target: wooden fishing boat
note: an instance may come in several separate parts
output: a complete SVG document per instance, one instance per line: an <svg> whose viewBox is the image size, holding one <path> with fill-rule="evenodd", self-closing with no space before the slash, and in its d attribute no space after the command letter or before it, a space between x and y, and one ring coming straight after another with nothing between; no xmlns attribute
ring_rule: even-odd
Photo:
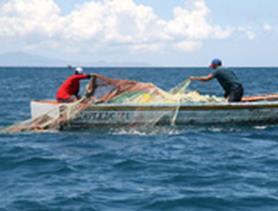
<svg viewBox="0 0 278 211"><path fill-rule="evenodd" d="M74 128L86 128L102 126L111 126L134 125L146 124L154 123L162 125L167 125L171 124L180 125L209 124L230 124L234 123L251 124L269 124L278 123L278 95L267 95L265 96L247 97L243 99L243 102L237 103L192 103L170 104L118 104L112 103L92 104L74 117L67 126ZM70 104L64 104L53 101L31 101L31 113L33 119L42 115L47 114L53 118L57 118L64 113L64 107Z"/></svg>

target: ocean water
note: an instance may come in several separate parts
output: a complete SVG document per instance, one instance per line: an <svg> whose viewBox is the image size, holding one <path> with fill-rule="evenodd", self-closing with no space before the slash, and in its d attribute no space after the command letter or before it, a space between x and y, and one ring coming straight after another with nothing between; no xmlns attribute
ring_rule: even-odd
<svg viewBox="0 0 278 211"><path fill-rule="evenodd" d="M125 128L117 129L97 129L90 131L75 131L47 133L0 134L0 210L118 210L263 210L278 210L278 125L257 126L216 126L199 127L183 126L176 127L170 126L154 127L145 131ZM59 85L71 72L62 68L0 68L0 128L30 118L29 103L32 99L52 99ZM210 70L202 68L87 68L86 72L96 72L112 77L152 82L164 89L169 89L190 75L206 75ZM244 84L246 95L277 92L278 68L233 68ZM208 94L222 95L222 90L215 80L206 84L198 82L192 84L189 88Z"/></svg>

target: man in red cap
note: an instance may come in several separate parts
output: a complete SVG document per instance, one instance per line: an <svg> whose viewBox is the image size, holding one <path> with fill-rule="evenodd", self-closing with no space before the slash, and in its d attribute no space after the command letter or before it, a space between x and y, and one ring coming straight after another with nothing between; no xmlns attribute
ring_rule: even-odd
<svg viewBox="0 0 278 211"><path fill-rule="evenodd" d="M80 85L80 80L89 79L91 78L91 75L83 73L83 69L81 67L77 67L74 71L75 71L74 75L70 76L69 78L65 80L58 90L56 94L56 98L58 102L63 103L70 103L75 101L79 99L80 98L78 94L79 93Z"/></svg>
<svg viewBox="0 0 278 211"><path fill-rule="evenodd" d="M240 102L243 96L244 92L243 86L235 74L235 73L230 70L226 68L222 67L222 61L219 59L214 59L209 67L213 69L213 72L206 76L196 77L192 77L191 75L190 79L193 81L197 80L200 81L205 81L203 82L209 81L216 78L224 90L225 92L224 97L228 99L229 102Z"/></svg>

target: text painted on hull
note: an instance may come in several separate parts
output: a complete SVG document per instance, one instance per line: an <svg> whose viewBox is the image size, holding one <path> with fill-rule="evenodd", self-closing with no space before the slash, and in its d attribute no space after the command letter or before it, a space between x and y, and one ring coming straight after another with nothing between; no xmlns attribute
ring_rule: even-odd
<svg viewBox="0 0 278 211"><path fill-rule="evenodd" d="M89 111L91 112L84 112L79 115L78 116L75 120L76 121L83 121L87 122L98 121L126 121L130 120L130 113L128 112L95 112Z"/></svg>

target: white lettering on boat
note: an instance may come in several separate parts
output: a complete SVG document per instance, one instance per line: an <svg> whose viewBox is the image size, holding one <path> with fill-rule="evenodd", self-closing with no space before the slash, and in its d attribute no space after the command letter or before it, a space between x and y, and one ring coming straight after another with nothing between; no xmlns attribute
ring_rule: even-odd
<svg viewBox="0 0 278 211"><path fill-rule="evenodd" d="M93 112L95 111L92 111L88 112L83 112L74 120L77 121L87 122L96 121L125 121L130 120L130 116L129 112L125 112L103 111Z"/></svg>

